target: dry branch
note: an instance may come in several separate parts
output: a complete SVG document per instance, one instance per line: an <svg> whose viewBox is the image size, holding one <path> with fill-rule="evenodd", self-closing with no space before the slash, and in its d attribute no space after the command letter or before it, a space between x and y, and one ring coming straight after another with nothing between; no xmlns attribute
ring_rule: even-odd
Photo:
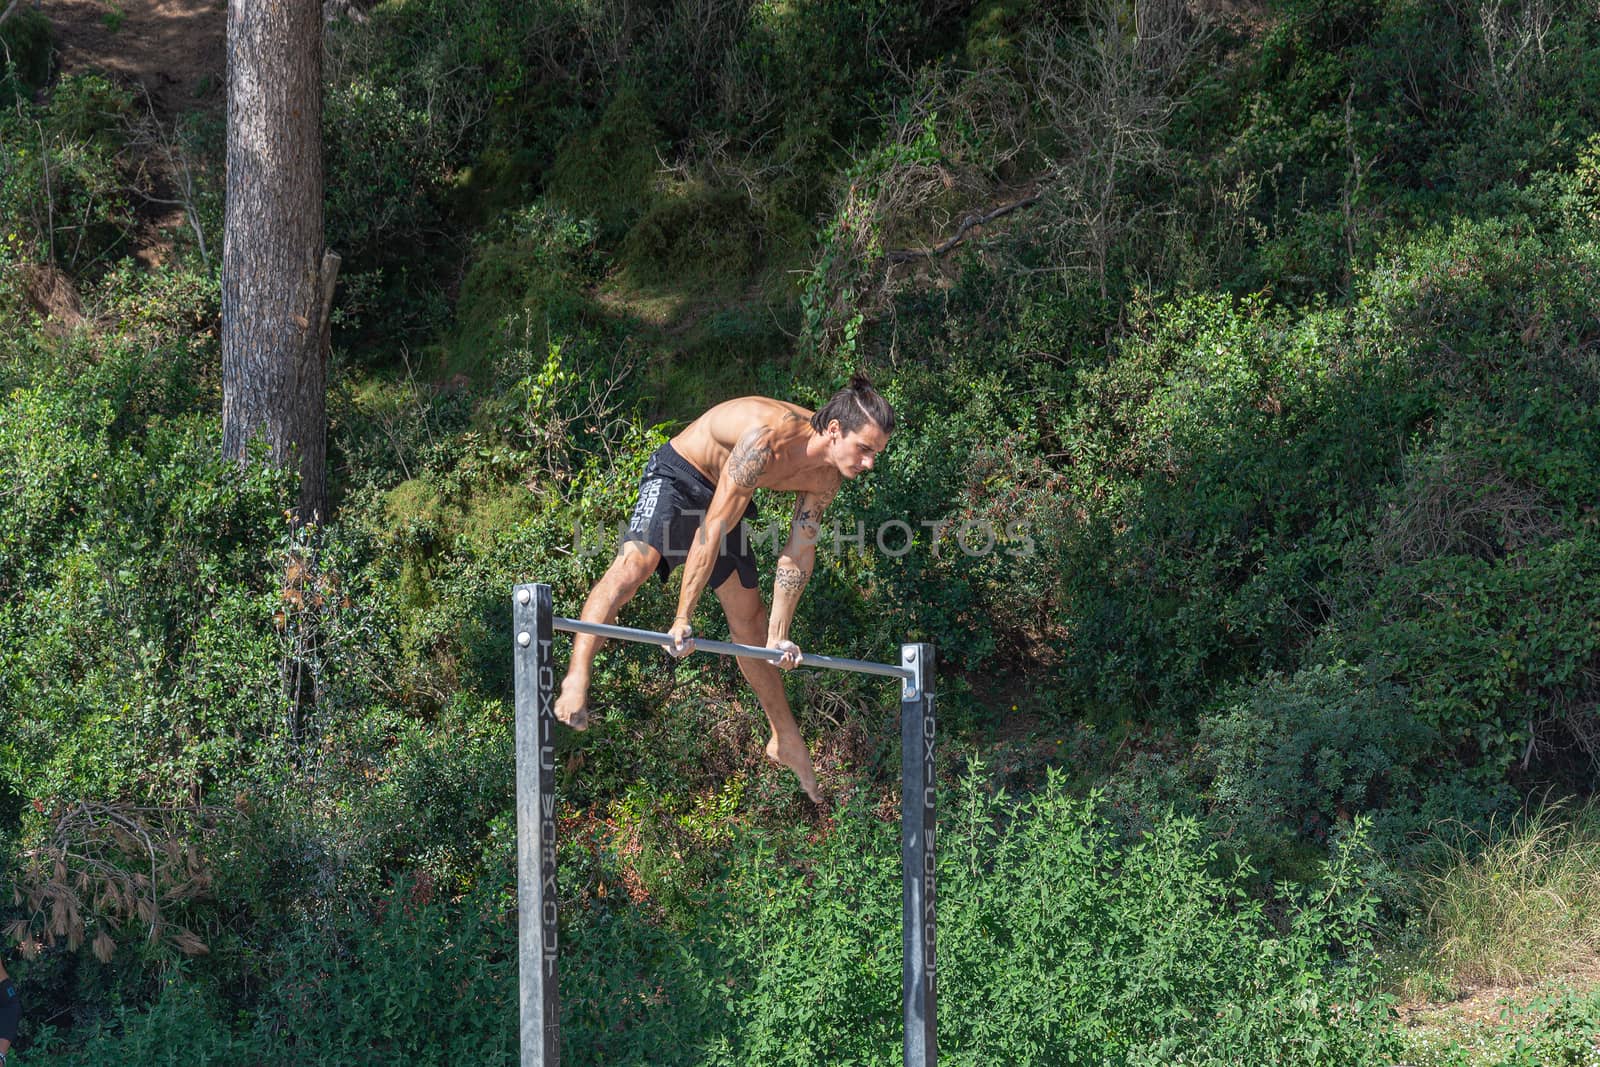
<svg viewBox="0 0 1600 1067"><path fill-rule="evenodd" d="M955 233L931 249L903 249L886 251L885 258L889 263L901 263L943 256L966 241L971 230L990 223L1015 211L1031 206L1040 200L1044 194L1038 191L1030 196L1008 203L985 214L970 214L964 218Z"/></svg>
<svg viewBox="0 0 1600 1067"><path fill-rule="evenodd" d="M219 811L202 807L182 811L148 806L81 801L55 809L38 841L20 853L20 869L10 878L12 902L23 914L6 926L5 934L29 959L63 940L74 951L93 933L91 944L98 959L109 960L117 945L111 931L144 926L149 943L166 942L188 956L209 951L199 936L165 917L164 908L208 895L212 876L200 850Z"/></svg>

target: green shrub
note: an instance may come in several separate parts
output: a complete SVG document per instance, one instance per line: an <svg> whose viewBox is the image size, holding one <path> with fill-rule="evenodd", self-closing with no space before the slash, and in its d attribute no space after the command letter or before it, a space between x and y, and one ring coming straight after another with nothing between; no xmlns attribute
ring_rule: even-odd
<svg viewBox="0 0 1600 1067"><path fill-rule="evenodd" d="M359 816L368 828L360 835L372 858L366 862L376 869L409 868L420 872L448 893L469 888L478 872L483 846L493 819L512 806L515 766L509 720L499 702L481 709L453 706L433 724L405 723L384 755L376 786L362 802Z"/></svg>
<svg viewBox="0 0 1600 1067"><path fill-rule="evenodd" d="M1089 709L1189 716L1220 686L1261 668L1292 666L1327 611L1325 585L1337 572L1352 517L1366 513L1399 460L1398 442L1428 407L1428 383L1411 381L1380 344L1386 328L1375 315L1312 313L1294 320L1256 304L1197 298L1160 307L1124 343L1118 359L1082 375L1080 400L1057 418L1052 432L1079 461L1062 491L1077 520L1063 525L1058 572L1072 640L1063 663L1064 679Z"/></svg>
<svg viewBox="0 0 1600 1067"><path fill-rule="evenodd" d="M151 428L139 446L115 446L94 427L80 439L68 423L65 442L35 431L33 443L52 446L50 463L32 462L37 486L0 562L0 583L9 593L0 613L21 637L4 666L9 738L29 757L31 796L184 796L248 749L251 726L270 710L258 697L278 687L264 554L281 522L279 479L268 476L242 478L221 458L209 425L189 421ZM24 394L9 405L7 425L28 429L27 415L49 408ZM30 461L21 449L5 448L0 468Z"/></svg>
<svg viewBox="0 0 1600 1067"><path fill-rule="evenodd" d="M4 57L6 65L0 69L0 108L10 109L20 100L28 100L45 85L50 72L51 26L49 18L39 10L24 7L14 11L0 31L0 57Z"/></svg>
<svg viewBox="0 0 1600 1067"><path fill-rule="evenodd" d="M685 194L658 202L629 230L619 252L619 259L634 280L645 285L696 286L716 289L736 287L760 268L763 258L763 237L760 222L752 216L748 198L736 192L691 188Z"/></svg>
<svg viewBox="0 0 1600 1067"><path fill-rule="evenodd" d="M1512 1010L1502 1031L1509 1040L1510 1049L1493 1067L1585 1067L1593 1061L1596 1042L1600 1040L1600 998L1592 990L1585 992L1571 989L1539 996L1520 1010ZM1531 1029L1523 1030L1532 1021Z"/></svg>
<svg viewBox="0 0 1600 1067"><path fill-rule="evenodd" d="M601 241L615 244L648 209L654 199L655 173L661 168L657 153L663 137L655 123L648 101L637 89L622 87L613 97L593 127L570 135L562 144L546 180L546 194L581 217L595 218Z"/></svg>
<svg viewBox="0 0 1600 1067"><path fill-rule="evenodd" d="M77 274L102 265L130 240L137 221L126 199L125 183L117 162L126 118L132 111L132 96L97 74L63 76L44 105L0 109L0 215L8 257L50 260Z"/></svg>
<svg viewBox="0 0 1600 1067"><path fill-rule="evenodd" d="M1010 822L970 784L955 804L941 847L949 866L940 887L944 1009L957 1020L947 1046L968 1063L1172 1062L1181 1053L1197 1062L1384 1063L1386 1007L1373 993L1367 932L1374 899L1360 881L1361 833L1340 843L1319 885L1299 898L1285 929L1273 929L1258 905L1238 895L1242 870L1227 878L1215 876L1216 845L1202 841L1197 823L1162 819L1138 841L1118 841L1094 809L1063 797L1059 779L1018 806Z"/></svg>
<svg viewBox="0 0 1600 1067"><path fill-rule="evenodd" d="M256 1024L281 1021L282 1032L273 1043L296 1063L336 1065L392 1063L397 1057L420 1064L449 1065L467 1057L487 1065L516 1063L518 1021L514 914L498 891L476 893L456 903L439 900L426 882L396 885L372 916L353 910L324 931L305 930L283 955L284 967Z"/></svg>
<svg viewBox="0 0 1600 1067"><path fill-rule="evenodd" d="M1360 832L1342 841L1316 886L1293 892L1282 927L1238 891L1236 878L1213 874L1217 853L1188 821L1165 821L1137 842L1117 839L1090 803L1067 799L1057 779L1027 802L988 796L974 777L948 802L939 842L940 1057L953 1063L1116 1064L1271 1062L1328 1066L1386 1062L1394 1047L1384 999L1375 995L1368 934L1373 900L1358 878ZM727 847L725 874L676 929L661 928L640 905L619 901L615 853L594 872L614 893L592 896L595 881L564 880L564 899L583 885L588 906L565 910L561 980L564 1056L575 1062L721 1064L898 1063L902 1039L899 828L855 807L842 811L827 839L806 845L793 836L740 830ZM327 920L281 937L273 970L246 1020L228 1018L203 983L174 982L148 1013L125 1013L117 1029L73 1036L72 1053L48 1040L32 1057L43 1064L90 1064L166 1042L163 1054L188 1063L205 1053L227 1064L284 1055L304 1063L367 1064L404 1056L418 1062L513 1062L516 1036L516 961L507 826L491 831L497 873L460 898L449 899L424 880L399 883L379 895L374 909L336 909ZM583 869L575 839L563 851L563 872Z"/></svg>
<svg viewBox="0 0 1600 1067"><path fill-rule="evenodd" d="M474 1063L514 1065L517 1058L517 1024L515 930L501 901L484 892L453 904L436 899L428 882L395 885L372 913L342 909L327 924L303 926L281 944L273 977L255 1005L253 1018L241 1019L203 976L169 978L147 1010L117 1012L116 1022L72 1034L70 1042L46 1028L29 1051L30 1063L69 1067L136 1059L156 1063L202 1063L241 1067L276 1060L333 1067L376 1065L402 1058L418 1064L444 1065L470 1058Z"/></svg>
<svg viewBox="0 0 1600 1067"><path fill-rule="evenodd" d="M1520 554L1515 562L1491 563L1466 557L1440 557L1391 568L1378 579L1374 594L1350 623L1344 642L1348 651L1369 658L1375 676L1400 681L1409 686L1417 715L1465 765L1486 782L1500 781L1517 763L1566 749L1594 730L1593 713L1571 699L1594 691L1593 666L1600 658L1600 636L1590 624L1600 607L1592 591L1600 577L1600 546L1586 536Z"/></svg>
<svg viewBox="0 0 1600 1067"><path fill-rule="evenodd" d="M801 606L812 632L826 633L832 647L891 647L905 640L932 640L943 662L983 670L1039 632L1055 606L1050 570L1059 497L1052 473L1032 458L1040 428L1030 404L1010 391L1011 381L978 361L962 359L935 376L907 375L900 380L878 382L903 418L889 449L870 477L845 488L827 519L817 573ZM846 540L861 535L860 547Z"/></svg>
<svg viewBox="0 0 1600 1067"><path fill-rule="evenodd" d="M1393 1046L1384 999L1375 996L1367 932L1373 902L1358 878L1359 834L1342 843L1319 886L1300 895L1283 930L1238 893L1236 880L1209 873L1217 855L1192 822L1164 822L1142 841L1119 841L1092 806L1064 797L1059 779L1025 802L990 797L972 779L947 804L939 835L940 1059L955 1063L1228 1063L1341 1064L1382 1063ZM717 1064L896 1063L900 1055L900 859L897 826L847 810L824 843L792 852L764 848L752 837L738 849L718 895L677 947L654 944L621 916L573 930L566 943L563 985L575 1004L594 1005L597 1013L565 1017L568 1055L589 1061ZM616 986L618 972L652 976L643 986Z"/></svg>
<svg viewBox="0 0 1600 1067"><path fill-rule="evenodd" d="M598 279L600 261L595 224L545 200L538 200L506 216L483 237L465 277L456 311L454 335L446 355L447 369L481 377L489 373L512 352L535 348L542 351L580 323L590 309L586 291Z"/></svg>
<svg viewBox="0 0 1600 1067"><path fill-rule="evenodd" d="M326 177L325 224L328 246L345 256L346 268L356 272L415 259L418 249L435 239L441 220L440 202L446 170L445 148L429 115L409 105L397 89L362 81L331 87L324 106L324 133Z"/></svg>
<svg viewBox="0 0 1600 1067"><path fill-rule="evenodd" d="M137 1059L148 1063L203 1063L217 1067L246 1067L261 1062L264 1044L250 1035L237 1032L228 1017L228 1006L208 985L189 980L181 974L163 983L156 997L143 1011L125 1007L98 1023L68 1032L70 1037L48 1024L35 1031L24 1030L28 1061L58 1067L92 1067L99 1064Z"/></svg>
<svg viewBox="0 0 1600 1067"><path fill-rule="evenodd" d="M967 22L964 51L967 61L977 67L985 63L1012 63L1017 60L1020 49L1020 31L1025 27L1030 8L1017 0L984 0L974 5Z"/></svg>
<svg viewBox="0 0 1600 1067"><path fill-rule="evenodd" d="M1398 483L1374 521L1370 542L1352 555L1345 614L1334 642L1346 658L1367 660L1369 672L1407 685L1420 715L1460 759L1488 781L1502 777L1515 762L1560 767L1560 752L1593 727L1581 709L1593 685L1594 635L1583 620L1595 610L1587 594L1597 560L1586 509L1599 491L1600 449L1587 421L1600 392L1600 374L1574 340L1573 329L1592 302L1593 248L1585 239L1539 233L1525 220L1464 225L1424 236L1372 279L1374 291L1419 338L1419 347L1453 398L1430 438L1415 444Z"/></svg>
<svg viewBox="0 0 1600 1067"><path fill-rule="evenodd" d="M114 149L120 146L128 119L133 112L135 104L131 93L100 74L88 73L62 77L53 88L49 99L47 127L67 142L95 142Z"/></svg>
<svg viewBox="0 0 1600 1067"><path fill-rule="evenodd" d="M1290 677L1274 675L1252 684L1237 702L1201 720L1197 748L1198 760L1212 772L1207 797L1227 836L1249 835L1278 825L1320 840L1338 824L1360 814L1399 817L1408 826L1431 782L1430 765L1439 759L1437 734L1417 718L1402 689L1369 681L1360 670L1343 663L1305 668Z"/></svg>

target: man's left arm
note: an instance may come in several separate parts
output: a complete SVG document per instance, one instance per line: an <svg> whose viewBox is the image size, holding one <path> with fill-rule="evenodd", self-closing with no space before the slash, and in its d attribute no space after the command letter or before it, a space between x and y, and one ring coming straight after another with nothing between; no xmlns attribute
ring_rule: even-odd
<svg viewBox="0 0 1600 1067"><path fill-rule="evenodd" d="M768 647L781 647L786 642L791 644L790 629L799 599L813 571L817 543L820 538L820 516L833 498L835 490L801 491L797 501L788 539L778 558L775 575L772 607L769 616ZM798 661L798 654L794 663L780 663L780 666L794 666Z"/></svg>

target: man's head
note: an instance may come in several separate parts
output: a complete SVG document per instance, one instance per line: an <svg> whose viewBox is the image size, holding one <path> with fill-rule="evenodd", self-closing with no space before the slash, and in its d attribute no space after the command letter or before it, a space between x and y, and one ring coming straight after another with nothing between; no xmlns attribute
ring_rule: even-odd
<svg viewBox="0 0 1600 1067"><path fill-rule="evenodd" d="M878 454L884 449L894 428L895 419L892 407L874 388L866 376L857 373L846 388L840 390L814 414L811 421L814 429L828 439L830 459L845 477L851 478L872 467Z"/></svg>

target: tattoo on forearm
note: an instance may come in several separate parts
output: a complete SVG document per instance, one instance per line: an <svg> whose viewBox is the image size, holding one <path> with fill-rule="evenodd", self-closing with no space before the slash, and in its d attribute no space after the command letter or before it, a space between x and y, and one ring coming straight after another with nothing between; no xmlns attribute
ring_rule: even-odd
<svg viewBox="0 0 1600 1067"><path fill-rule="evenodd" d="M796 592L802 591L808 582L810 571L803 569L780 566L776 569L775 584L778 589Z"/></svg>
<svg viewBox="0 0 1600 1067"><path fill-rule="evenodd" d="M815 545L820 535L820 526L814 513L803 508L797 511L792 523L792 529L799 534L803 543Z"/></svg>
<svg viewBox="0 0 1600 1067"><path fill-rule="evenodd" d="M759 478L774 455L774 448L758 438L739 442L731 453L727 462L728 475L735 484L743 488L755 488Z"/></svg>
<svg viewBox="0 0 1600 1067"><path fill-rule="evenodd" d="M804 492L798 499L792 524L792 530L799 534L802 543L815 545L820 537L820 517L823 511L831 501L833 494L826 492Z"/></svg>

